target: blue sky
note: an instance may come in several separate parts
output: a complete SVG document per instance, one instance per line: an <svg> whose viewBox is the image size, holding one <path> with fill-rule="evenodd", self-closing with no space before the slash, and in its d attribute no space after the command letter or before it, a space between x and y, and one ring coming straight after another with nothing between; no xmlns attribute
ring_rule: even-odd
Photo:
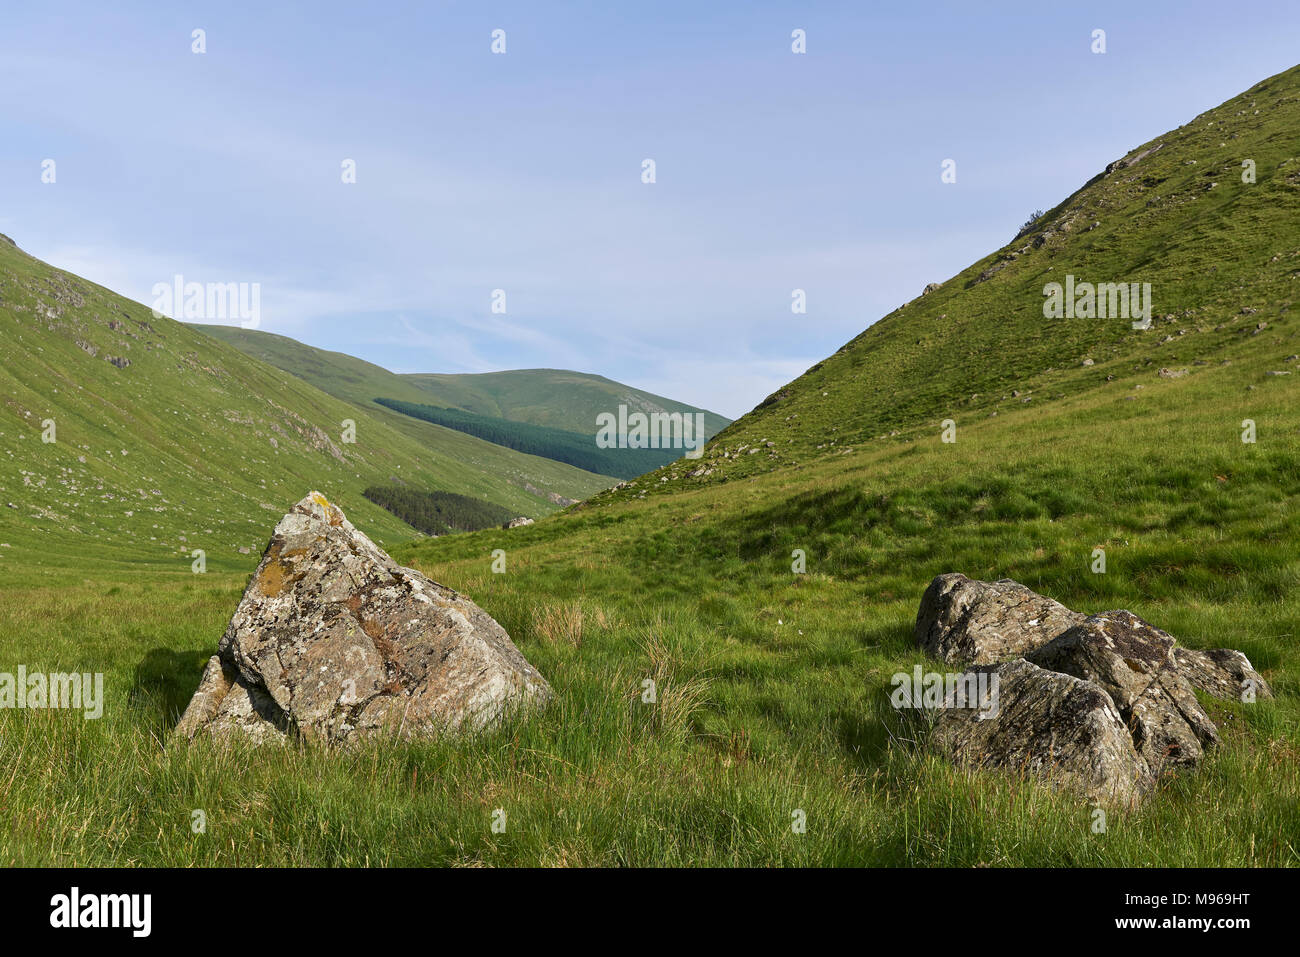
<svg viewBox="0 0 1300 957"><path fill-rule="evenodd" d="M1297 62L1300 3L1004 3L489 3L91 3L11 4L0 32L0 228L30 253L147 304L158 281L261 283L261 329L363 357L399 372L473 372L536 367L577 368L736 416L899 305L1006 242L1034 208L1050 208L1124 152ZM808 313L791 314L791 290L806 289ZM941 162L956 159L957 183L941 183ZM793 29L806 30L807 54L791 53ZM492 289L506 290L506 314L491 312ZM1089 51L1095 28L1106 30L1107 53ZM506 31L506 54L491 53L492 30ZM56 160L56 183L41 183L42 160ZM357 183L341 182L343 160L356 160ZM206 31L206 53L191 53L193 29ZM656 183L641 183L643 159L656 161Z"/></svg>

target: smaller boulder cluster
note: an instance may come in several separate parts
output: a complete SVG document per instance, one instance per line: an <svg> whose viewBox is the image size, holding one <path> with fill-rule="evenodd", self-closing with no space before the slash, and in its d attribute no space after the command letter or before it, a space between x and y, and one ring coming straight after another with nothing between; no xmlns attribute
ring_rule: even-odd
<svg viewBox="0 0 1300 957"><path fill-rule="evenodd" d="M997 681L998 706L992 713L954 707L939 709L930 742L959 765L1024 773L1055 786L1069 788L1099 802L1134 804L1152 790L1158 776L1167 769L1194 766L1219 740L1218 730L1197 699L1196 690L1218 698L1246 701L1272 697L1272 691L1243 653L1228 649L1201 651L1180 647L1172 636L1124 609L1086 616L1009 579L985 583L954 572L936 577L923 595L916 623L916 641L926 655Z"/></svg>

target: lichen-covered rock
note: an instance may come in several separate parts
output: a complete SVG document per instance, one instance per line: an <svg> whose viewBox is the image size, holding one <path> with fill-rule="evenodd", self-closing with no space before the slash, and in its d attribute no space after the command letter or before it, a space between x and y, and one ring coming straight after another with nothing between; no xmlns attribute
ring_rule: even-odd
<svg viewBox="0 0 1300 957"><path fill-rule="evenodd" d="M1136 748L1155 772L1170 764L1193 764L1202 757L1204 748L1219 744L1216 727L1195 698L1194 690L1175 665L1173 637L1130 612L1122 610L1092 616L1025 657L1041 667L1087 680L1101 686L1110 696L1132 734Z"/></svg>
<svg viewBox="0 0 1300 957"><path fill-rule="evenodd" d="M1191 766L1220 741L1217 728L1197 700L1195 691L1246 702L1273 694L1243 653L1227 649L1197 651L1178 647L1173 637L1125 610L1087 617L1010 580L983 582L950 573L935 578L925 592L916 622L916 640L924 652L954 664L980 664L973 671L1001 675L1003 707L984 719L969 709L946 709L935 724L933 741L960 763L983 767L1020 767L1098 798L1136 799L1148 791L1159 774L1169 766Z"/></svg>
<svg viewBox="0 0 1300 957"><path fill-rule="evenodd" d="M922 650L931 656L955 665L988 664L1019 657L1046 644L1086 617L1009 579L992 582L971 580L958 572L937 576L929 585L922 599L915 626L916 641Z"/></svg>
<svg viewBox="0 0 1300 957"><path fill-rule="evenodd" d="M223 665L219 656L212 656L207 663L200 684L175 729L178 735L188 739L205 729L218 738L240 737L255 744L271 742L284 743L290 730L287 718L265 691L249 685L229 668Z"/></svg>
<svg viewBox="0 0 1300 957"><path fill-rule="evenodd" d="M279 524L177 731L186 738L205 730L223 738L238 731L259 742L290 734L309 741L344 742L380 732L406 738L444 731L476 730L492 726L517 707L542 704L553 695L546 681L523 657L501 626L471 601L414 570L398 565L316 491L295 505Z"/></svg>
<svg viewBox="0 0 1300 957"><path fill-rule="evenodd" d="M971 669L997 678L996 710L990 713L968 708L947 708L940 713L931 732L931 744L961 766L1007 771L1080 793L1095 801L1113 804L1135 804L1153 785L1152 773L1137 748L1110 696L1099 685L1073 676L1046 670L1023 659Z"/></svg>
<svg viewBox="0 0 1300 957"><path fill-rule="evenodd" d="M1256 671L1247 657L1241 652L1230 649L1218 649L1203 651L1175 646L1173 653L1178 671L1193 687L1215 697L1231 700L1248 700L1251 693L1256 698L1272 698L1273 694L1269 685Z"/></svg>

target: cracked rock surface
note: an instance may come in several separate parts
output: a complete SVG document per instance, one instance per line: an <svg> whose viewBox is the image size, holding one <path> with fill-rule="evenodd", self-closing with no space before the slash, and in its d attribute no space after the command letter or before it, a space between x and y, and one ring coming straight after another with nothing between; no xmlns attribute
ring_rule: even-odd
<svg viewBox="0 0 1300 957"><path fill-rule="evenodd" d="M960 765L1026 774L1073 790L1099 802L1128 804L1138 801L1154 785L1150 769L1135 747L1110 696L1099 685L1073 676L1044 669L1024 660L972 668L998 677L998 709L995 716L983 716L975 709L955 708L942 710L932 732L931 741Z"/></svg>
<svg viewBox="0 0 1300 957"><path fill-rule="evenodd" d="M1196 689L1215 697L1226 699L1239 699L1244 692L1251 691L1259 698L1272 698L1273 694L1269 685L1255 670L1246 656L1240 652L1230 649L1217 649L1206 651L1175 647L1173 651L1178 670Z"/></svg>
<svg viewBox="0 0 1300 957"><path fill-rule="evenodd" d="M1157 772L1167 764L1192 765L1202 757L1204 749L1219 744L1218 731L1195 697L1192 685L1179 673L1173 652L1174 638L1129 612L1120 610L1092 616L1043 647L1026 656L1039 666L1095 682L1109 693L1145 761Z"/></svg>
<svg viewBox="0 0 1300 957"><path fill-rule="evenodd" d="M378 733L408 738L444 731L477 730L493 726L514 708L541 705L553 696L549 685L517 649L500 625L469 599L392 560L319 493L313 492L295 505L279 524L176 731L186 739L205 731L219 738L242 735L257 743L299 737L308 741L340 743Z"/></svg>
<svg viewBox="0 0 1300 957"><path fill-rule="evenodd" d="M915 626L916 642L927 654L951 664L989 664L1018 657L1048 642L1085 617L1009 578L994 582L972 580L960 573L949 573L934 578L923 596Z"/></svg>

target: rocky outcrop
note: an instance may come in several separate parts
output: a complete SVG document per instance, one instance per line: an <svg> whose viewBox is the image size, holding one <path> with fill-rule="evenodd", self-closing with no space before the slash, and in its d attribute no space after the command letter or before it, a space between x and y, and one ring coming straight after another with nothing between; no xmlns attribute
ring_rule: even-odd
<svg viewBox="0 0 1300 957"><path fill-rule="evenodd" d="M993 582L975 581L957 572L935 577L923 595L915 626L916 641L922 650L931 656L955 665L986 664L1015 658L1045 644L1086 617L1009 579Z"/></svg>
<svg viewBox="0 0 1300 957"><path fill-rule="evenodd" d="M512 519L503 525L503 528L507 530L534 524L534 519L525 516L521 516Z"/></svg>
<svg viewBox="0 0 1300 957"><path fill-rule="evenodd" d="M1029 775L1057 787L1063 787L1104 803L1132 803L1144 796L1153 785L1150 769L1138 752L1109 694L1092 682L1044 669L1026 661L1020 660L974 668L997 678L997 709L995 715L965 708L943 709L932 730L930 742L959 765Z"/></svg>
<svg viewBox="0 0 1300 957"><path fill-rule="evenodd" d="M1148 156L1158 151L1163 147L1164 143L1162 142L1137 153L1131 157L1125 158L1121 158L1108 164L1105 169L1105 174L1109 174L1117 170L1127 168L1136 164Z"/></svg>
<svg viewBox="0 0 1300 957"><path fill-rule="evenodd" d="M553 695L545 680L523 657L501 626L471 601L410 568L400 567L315 491L294 506L279 524L176 731L186 739L205 731L221 739L239 734L258 743L292 737L337 744L379 733L408 738L448 731L490 728L516 708L544 703Z"/></svg>
<svg viewBox="0 0 1300 957"><path fill-rule="evenodd" d="M566 507L578 503L578 499L571 499L554 492L544 491L534 486L530 483L525 483L523 488L531 494L544 498L551 503L562 507Z"/></svg>
<svg viewBox="0 0 1300 957"><path fill-rule="evenodd" d="M992 708L981 711L945 705L932 728L931 742L960 765L1012 770L1079 791L1096 800L1136 800L1167 768L1195 766L1206 750L1219 744L1218 730L1194 692L1247 702L1273 694L1243 653L1227 649L1199 651L1178 647L1174 637L1124 609L1086 617L1013 581L979 582L956 573L936 577L924 593L916 625L917 645L929 655L960 666L976 665L966 673L998 678Z"/></svg>

